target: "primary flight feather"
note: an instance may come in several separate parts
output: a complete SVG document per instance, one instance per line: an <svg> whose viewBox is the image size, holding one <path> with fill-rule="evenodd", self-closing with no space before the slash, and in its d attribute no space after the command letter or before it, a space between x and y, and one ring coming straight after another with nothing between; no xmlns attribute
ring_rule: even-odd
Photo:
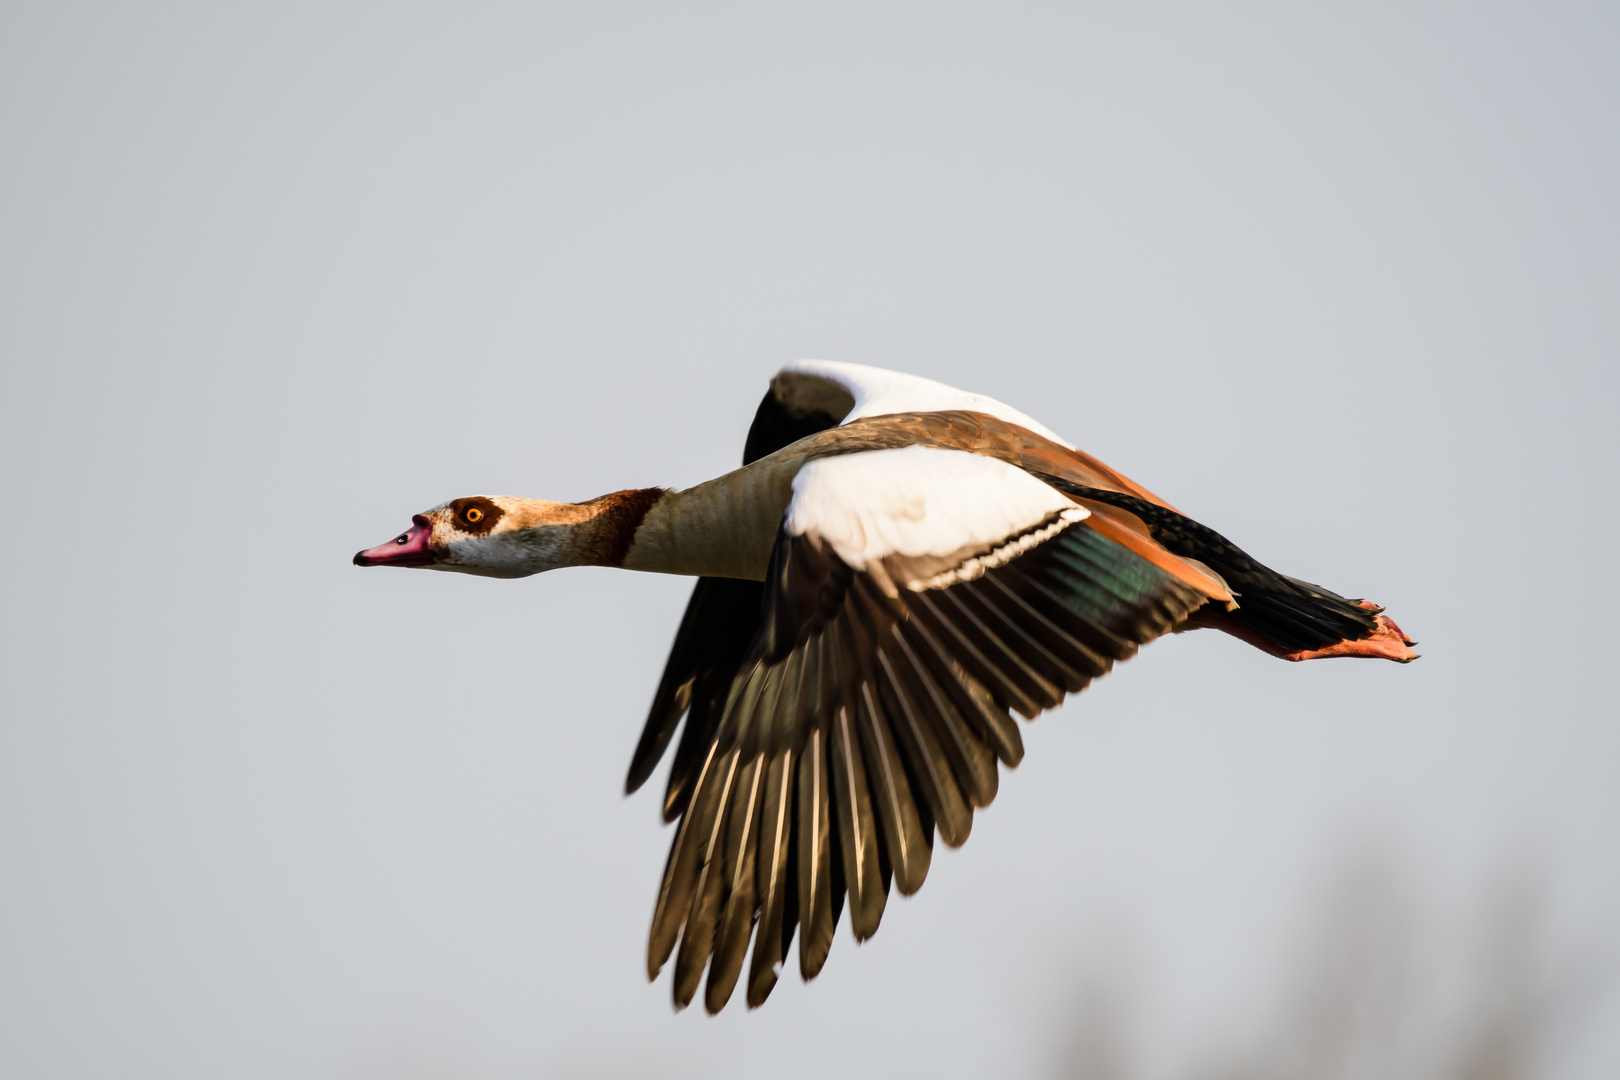
<svg viewBox="0 0 1620 1080"><path fill-rule="evenodd" d="M966 842L975 810L995 798L999 766L1015 767L1024 752L1014 713L1033 719L1166 632L1215 627L1288 661L1350 655L1410 662L1413 643L1379 607L1273 572L1218 535L1008 405L922 378L851 364L801 360L773 377L746 439L743 467L688 490L630 489L576 505L494 495L458 498L415 516L409 531L353 557L356 565L398 565L516 578L563 566L602 565L698 577L628 773L628 792L643 785L680 730L663 805L665 821L679 822L653 911L647 958L651 978L674 956L673 999L685 1007L701 985L711 1014L727 1004L747 962L746 998L751 1008L767 999L796 934L801 976L819 974L846 901L857 941L876 933L891 887L910 895L925 881L935 833L950 847Z"/></svg>

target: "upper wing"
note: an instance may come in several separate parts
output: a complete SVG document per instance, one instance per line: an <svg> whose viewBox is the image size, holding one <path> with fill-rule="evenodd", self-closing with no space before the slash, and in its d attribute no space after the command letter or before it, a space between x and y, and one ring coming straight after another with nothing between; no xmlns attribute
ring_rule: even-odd
<svg viewBox="0 0 1620 1080"><path fill-rule="evenodd" d="M1073 446L1035 419L995 399L913 375L856 364L816 360L801 360L786 364L773 379L771 396L788 409L819 409L826 413L842 406L838 422L847 423L868 417L900 413L956 411L983 413L1022 427L1071 450Z"/></svg>
<svg viewBox="0 0 1620 1080"><path fill-rule="evenodd" d="M1057 704L1205 604L1206 594L1092 528L1087 510L1015 465L965 452L916 446L817 459L802 469L770 563L759 627L708 722L655 909L649 943L649 974L656 975L680 941L673 988L677 1005L689 1003L707 963L706 1007L717 1012L731 996L757 921L747 999L755 1007L770 993L796 927L801 929L800 973L813 978L825 961L847 891L857 940L876 932L892 878L904 894L919 889L928 870L934 829L953 847L967 840L974 807L987 805L997 792L997 758L1010 767L1022 757L1021 739L1008 710L1030 717Z"/></svg>

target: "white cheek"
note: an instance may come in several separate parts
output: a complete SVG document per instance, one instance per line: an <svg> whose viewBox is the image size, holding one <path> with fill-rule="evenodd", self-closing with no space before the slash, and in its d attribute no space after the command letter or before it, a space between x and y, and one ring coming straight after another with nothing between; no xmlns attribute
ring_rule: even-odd
<svg viewBox="0 0 1620 1080"><path fill-rule="evenodd" d="M554 527L527 530L504 534L497 538L506 540L505 546L513 558L521 563L528 574L556 568L564 563L564 542L569 530Z"/></svg>
<svg viewBox="0 0 1620 1080"><path fill-rule="evenodd" d="M445 546L440 564L450 569L496 577L521 577L564 566L566 530L554 528L537 529L496 532L483 537L454 536Z"/></svg>

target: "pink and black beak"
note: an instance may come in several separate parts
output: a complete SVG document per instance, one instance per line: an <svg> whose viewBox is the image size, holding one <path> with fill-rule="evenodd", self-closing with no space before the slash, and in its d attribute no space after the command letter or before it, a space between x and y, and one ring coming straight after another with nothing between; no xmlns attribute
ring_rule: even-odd
<svg viewBox="0 0 1620 1080"><path fill-rule="evenodd" d="M411 567L424 567L432 565L437 558L430 546L432 527L430 522L424 515L415 515L411 528L389 542L358 552L353 559L354 566L374 566L381 565Z"/></svg>

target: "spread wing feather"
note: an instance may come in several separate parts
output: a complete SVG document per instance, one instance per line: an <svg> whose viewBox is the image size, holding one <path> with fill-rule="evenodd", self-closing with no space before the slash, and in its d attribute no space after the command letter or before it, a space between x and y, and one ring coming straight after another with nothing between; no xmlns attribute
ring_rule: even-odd
<svg viewBox="0 0 1620 1080"><path fill-rule="evenodd" d="M966 842L974 813L996 797L999 764L1014 768L1024 755L1014 711L1028 719L1060 702L1202 605L1205 596L1152 560L1171 565L1131 535L1109 539L1081 523L1069 523L1000 565L921 588L906 563L854 565L814 534L780 534L766 582L700 578L693 591L627 776L627 792L643 785L680 730L663 805L665 820L679 821L655 907L647 949L650 977L675 957L673 996L678 1007L691 1003L707 969L704 1006L718 1012L732 995L754 938L745 994L751 1008L768 998L796 934L802 977L812 979L824 966L846 896L857 941L877 932L891 884L905 896L918 891L929 873L935 829L949 846ZM871 394L854 385L843 398L784 373L762 401L745 445L744 465L833 426Z"/></svg>
<svg viewBox="0 0 1620 1080"><path fill-rule="evenodd" d="M678 1007L690 1002L707 965L706 1009L718 1012L732 995L754 937L746 995L751 1008L767 999L797 932L801 975L812 979L824 966L845 899L857 941L878 931L891 884L907 895L920 888L928 872L935 829L950 847L967 841L975 809L990 804L997 792L998 764L1016 765L1023 751L1011 710L1029 717L1053 707L1203 605L1206 595L1087 526L1082 509L1048 513L995 547L1014 554L1001 559L981 548L951 556L975 572L921 577L904 558L876 559L856 569L815 532L780 531L763 591L759 629L738 664L692 782L692 794L674 841L649 940L649 972L656 972L680 937L673 990Z"/></svg>

